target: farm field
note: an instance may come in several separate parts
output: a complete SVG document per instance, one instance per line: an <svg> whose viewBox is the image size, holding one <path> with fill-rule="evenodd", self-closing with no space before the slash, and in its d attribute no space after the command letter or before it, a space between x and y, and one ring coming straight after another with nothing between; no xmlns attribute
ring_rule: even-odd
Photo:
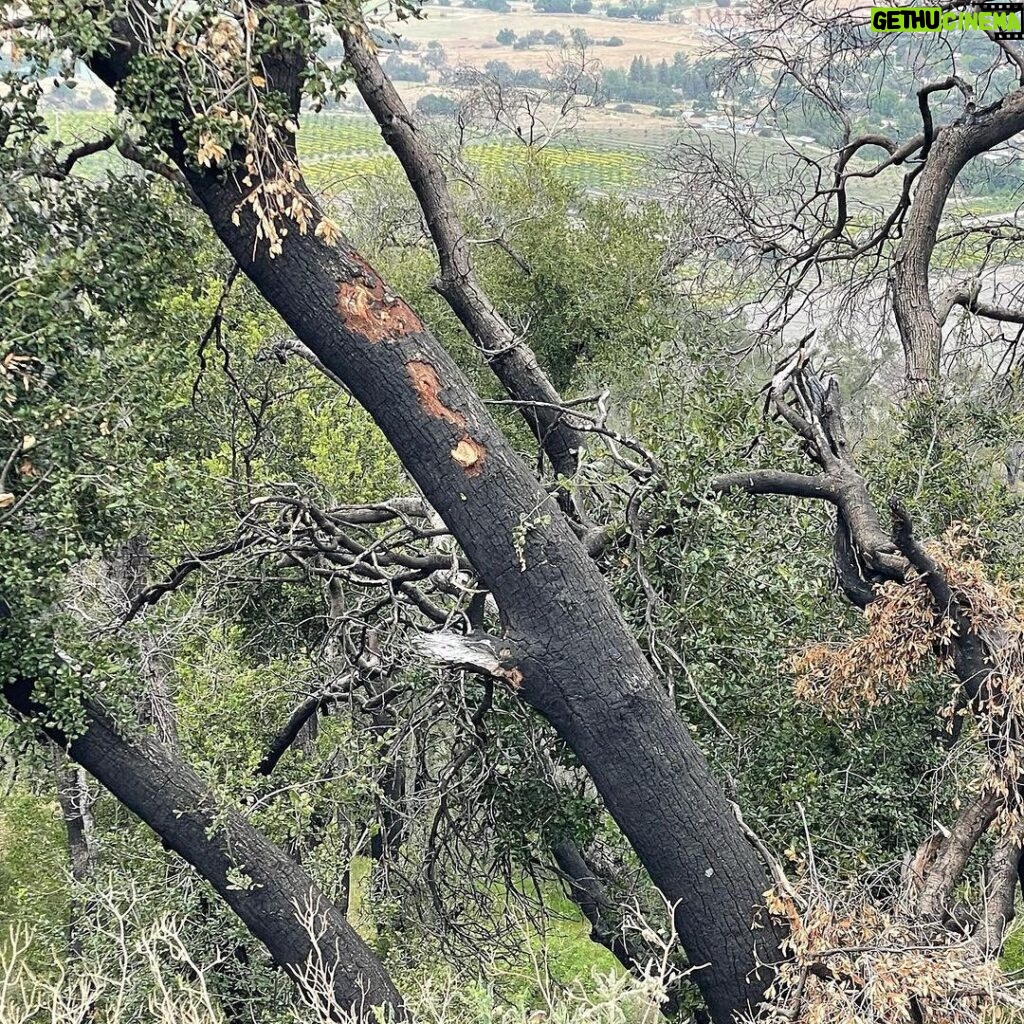
<svg viewBox="0 0 1024 1024"><path fill-rule="evenodd" d="M510 28L522 37L533 30L547 31L555 29L567 35L575 28L583 29L594 41L616 36L624 42L618 47L594 46L591 56L607 68L626 68L637 54L656 62L663 58L671 60L676 51L687 51L694 55L708 43L698 30L710 17L721 17L721 9L713 4L703 4L681 12L686 21L674 25L665 20L651 22L610 18L596 10L590 14L541 14L534 11L532 2L513 0L510 12L499 13L477 8L442 7L433 2L426 4L425 18L388 25L397 35L417 47L425 47L428 41L436 40L443 45L451 65L465 64L482 67L488 60L503 59L515 68L544 69L558 52L555 48L540 47L521 50L499 46L494 38L501 29Z"/></svg>
<svg viewBox="0 0 1024 1024"><path fill-rule="evenodd" d="M595 193L631 194L650 197L664 195L677 155L674 146L680 142L719 152L724 159L733 160L754 179L789 173L793 150L778 139L748 135L735 138L728 132L697 129L680 120L621 115L614 111L589 110L575 131L553 142L539 157L571 182ZM397 166L371 120L347 114L326 114L306 117L300 133L300 152L308 181L326 193L346 191L358 180ZM512 140L491 137L468 143L465 154L469 162L485 172L497 170L522 157L524 146ZM887 172L852 190L853 200L883 201L898 188L898 174ZM826 152L819 147L807 145L805 152L821 157Z"/></svg>
<svg viewBox="0 0 1024 1024"><path fill-rule="evenodd" d="M306 176L314 187L327 191L344 191L355 179L368 177L397 165L373 124L361 118L343 115L322 115L307 119L300 132L299 147ZM645 187L649 172L648 154L653 147L635 142L630 145L613 145L581 138L551 144L540 157L574 183L598 191L622 191ZM494 139L482 139L468 144L465 154L470 163L486 173L508 165L523 152L522 144Z"/></svg>
<svg viewBox="0 0 1024 1024"><path fill-rule="evenodd" d="M299 149L307 179L314 188L327 194L344 192L375 175L386 172L397 164L372 121L357 115L309 115L300 128ZM541 157L573 182L596 191L626 191L644 187L647 180L650 153L666 142L671 133L648 135L637 132L629 144L612 145L610 141L589 141L582 138L552 145ZM104 112L63 112L51 117L54 135L68 145L96 137L111 123L112 115ZM524 148L517 143L488 139L469 143L466 154L469 161L485 172L507 166ZM119 158L106 152L90 157L83 167L89 173L100 173L116 165Z"/></svg>
<svg viewBox="0 0 1024 1024"><path fill-rule="evenodd" d="M689 142L721 152L724 158L735 159L747 174L759 179L784 172L793 151L778 139L747 135L735 138L723 131L698 130L679 120L621 115L614 111L589 110L576 131L553 142L539 158L571 182L593 193L632 194L641 197L664 196L677 154L673 149L674 142ZM299 148L305 174L312 188L328 197L353 191L375 176L394 172L398 163L385 145L375 124L368 117L344 113L306 114L301 123ZM468 142L464 155L483 174L512 166L526 152L519 142L490 136ZM111 122L113 114L101 111L75 111L49 115L55 136L69 144L97 137ZM889 170L854 189L851 198L871 206L887 203L898 187L899 174ZM1018 205L1003 196L966 199L971 214L994 214ZM91 156L82 166L83 173L98 174L118 165L120 158L107 152ZM807 147L808 154L824 155L820 147Z"/></svg>
<svg viewBox="0 0 1024 1024"><path fill-rule="evenodd" d="M539 157L571 182L593 192L657 194L672 164L671 146L676 139L709 140L712 146L735 154L741 165L750 173L758 172L787 150L776 140L747 137L737 144L726 133L700 132L677 121L625 118L612 112L590 111L577 131L552 143ZM305 174L312 187L326 195L349 192L368 179L396 168L397 162L384 143L375 124L367 116L327 113L304 116L299 135L299 148ZM96 137L111 123L113 114L100 111L51 114L54 136L69 144ZM489 136L469 143L465 154L469 162L485 173L507 167L524 153L522 144ZM119 157L100 152L83 163L83 172L97 174L117 165ZM877 192L880 182L877 178L872 188Z"/></svg>

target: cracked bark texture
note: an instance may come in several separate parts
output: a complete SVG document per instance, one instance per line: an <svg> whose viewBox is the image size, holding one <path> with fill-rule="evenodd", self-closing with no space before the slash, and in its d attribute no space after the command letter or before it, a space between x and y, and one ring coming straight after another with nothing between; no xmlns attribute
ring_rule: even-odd
<svg viewBox="0 0 1024 1024"><path fill-rule="evenodd" d="M264 945L275 962L302 985L303 971L311 957L321 956L335 967L330 997L339 1008L355 1008L357 1019L369 1022L376 1019L370 1008L381 1005L394 1010L399 1020L405 1019L402 1001L377 957L298 865L257 831L238 812L218 805L217 798L184 761L148 736L126 740L100 707L85 701L85 729L71 740L51 726L42 731L144 822L174 851L191 864ZM33 696L31 683L21 680L3 687L3 696L14 709L27 716L39 716L43 710ZM300 917L301 910L313 907L317 921L316 936L310 937ZM240 884L245 875L252 884Z"/></svg>
<svg viewBox="0 0 1024 1024"><path fill-rule="evenodd" d="M497 602L506 634L519 654L523 697L552 724L585 764L609 810L638 853L656 885L677 908L676 926L693 965L704 965L695 975L715 1020L723 1023L761 997L770 972L756 970L755 941L764 962L777 958L779 936L772 925L751 931L768 882L764 866L739 830L717 781L616 609L605 582L557 506L508 443L453 360L428 332L416 331L376 341L359 332L338 308L338 287L375 272L344 244L332 249L313 236L289 238L283 253L274 260L253 252L251 222L231 223L240 196L229 184L187 169L191 182L214 227L254 284L318 358L342 379L386 435L409 472L458 541ZM426 399L409 372L410 364L430 365L439 387ZM468 438L484 454L469 468L459 457L459 445Z"/></svg>
<svg viewBox="0 0 1024 1024"><path fill-rule="evenodd" d="M738 826L719 783L616 608L606 583L555 502L512 448L457 365L404 302L344 238L331 245L311 233L290 232L281 254L271 259L264 244L254 245L256 227L242 190L229 175L200 169L187 157L180 130L172 153L216 232L243 271L299 339L371 415L432 507L437 511L496 600L506 636L517 653L523 678L519 695L548 720L585 765L607 807L662 893L675 907L676 927L714 1021L724 1024L761 998L772 973L759 965L778 960L782 925L758 918L769 879L764 865ZM126 76L133 47L118 45L91 60L92 68L115 90ZM295 65L264 58L267 76L298 110L299 74ZM431 367L429 394L416 386ZM296 185L317 208L301 180Z"/></svg>

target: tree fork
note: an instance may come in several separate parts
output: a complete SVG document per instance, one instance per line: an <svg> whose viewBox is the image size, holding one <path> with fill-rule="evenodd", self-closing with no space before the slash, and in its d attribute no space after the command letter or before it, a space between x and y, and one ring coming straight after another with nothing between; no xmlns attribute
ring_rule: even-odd
<svg viewBox="0 0 1024 1024"><path fill-rule="evenodd" d="M342 29L347 61L353 72L356 86L380 128L384 140L397 156L419 203L438 256L440 275L433 286L454 312L511 398L524 403L519 409L559 476L573 477L584 442L582 435L566 421L558 392L538 362L534 352L518 337L494 306L476 278L472 264L469 238L459 218L444 172L399 95L370 48L368 29L361 25Z"/></svg>
<svg viewBox="0 0 1024 1024"><path fill-rule="evenodd" d="M606 805L663 895L676 909L676 929L716 1024L731 1024L734 1014L760 1001L779 955L783 927L760 912L768 880L762 861L738 827L719 784L615 606L606 583L558 507L510 445L457 365L407 304L343 236L333 242L292 229L276 258L256 244L256 220L244 201L249 193L223 172L198 168L186 152L179 124L172 156L187 178L212 227L258 290L330 372L340 378L382 431L432 507L438 512L495 598L523 680L518 693L553 725L588 770ZM93 69L115 90L127 76L134 45L114 45L91 60ZM298 77L295 67L283 67L278 87L298 110ZM305 183L297 176L293 186L317 209Z"/></svg>
<svg viewBox="0 0 1024 1024"><path fill-rule="evenodd" d="M556 505L510 447L453 361L404 305L370 329L347 299L365 289L384 300L385 285L359 254L343 245L333 250L314 237L292 237L278 258L252 257L252 225L231 223L239 196L227 185L188 171L215 228L261 292L323 363L342 378L391 442L405 466L458 541L498 603L506 635L516 648L522 696L551 722L582 759L613 816L637 850L656 885L678 906L677 927L693 963L710 965L696 976L719 1022L761 996L768 972L755 973L753 921L767 883L760 861L736 827L719 786L615 608L604 580ZM759 931L762 961L776 957L778 936L770 926Z"/></svg>

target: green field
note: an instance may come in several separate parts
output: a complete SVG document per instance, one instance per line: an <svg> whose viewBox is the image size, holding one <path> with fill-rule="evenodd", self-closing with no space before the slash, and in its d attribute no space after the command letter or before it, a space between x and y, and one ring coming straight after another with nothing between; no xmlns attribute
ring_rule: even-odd
<svg viewBox="0 0 1024 1024"><path fill-rule="evenodd" d="M595 192L657 195L659 178L663 179L675 157L672 150L673 141L697 143L700 150L709 147L728 161L734 160L746 175L761 181L790 177L793 151L778 139L747 136L735 139L725 132L699 131L678 122L651 122L635 127L612 129L606 125L582 125L578 131L552 142L539 158L574 184ZM299 149L304 173L312 188L327 194L346 193L372 177L392 172L398 165L372 120L354 114L304 114L299 135ZM491 172L510 166L525 150L522 144L510 138L480 137L466 145L464 156L478 171ZM94 137L111 125L112 113L74 111L49 114L54 135L67 145ZM873 205L890 200L898 189L899 175L893 170L874 179L855 179L851 184L852 201ZM103 152L88 159L81 168L84 173L98 174L118 165L118 157ZM807 156L826 157L824 149L807 147Z"/></svg>
<svg viewBox="0 0 1024 1024"><path fill-rule="evenodd" d="M550 144L539 158L577 185L596 192L652 192L675 139L701 140L736 160L746 172L757 177L776 159L792 153L776 140L748 137L735 144L727 134L697 131L674 122L639 128L613 130L587 126ZM345 192L360 182L396 168L396 160L386 146L375 123L369 118L346 114L306 114L302 121L298 145L304 173L313 188L327 192ZM468 143L464 155L469 164L486 173L509 166L525 150L522 144L511 138L482 137ZM113 115L99 112L64 112L50 116L55 135L68 144L94 137L109 125ZM114 158L102 153L89 159L88 169L96 174L113 165Z"/></svg>
<svg viewBox="0 0 1024 1024"><path fill-rule="evenodd" d="M385 145L375 124L368 119L349 115L311 115L304 118L299 137L300 158L307 179L314 188L326 191L345 191L357 183L397 167L395 159ZM551 144L541 158L571 181L586 188L602 191L619 191L643 186L648 177L648 151L655 147L641 143L615 147L602 141L573 140ZM69 145L95 137L111 124L113 115L99 112L63 112L50 117L54 136ZM465 155L469 163L486 172L508 166L523 150L522 144L511 141L483 139L468 144ZM116 158L105 153L88 158L89 173L100 173L115 165Z"/></svg>
<svg viewBox="0 0 1024 1024"><path fill-rule="evenodd" d="M299 146L303 169L309 182L316 188L344 190L346 182L371 176L396 165L374 123L357 117L342 115L307 116L300 132ZM571 181L584 187L599 190L616 191L636 186L644 181L647 162L644 152L638 147L617 147L574 140L564 143L559 141L548 147L541 158ZM517 142L489 139L469 142L464 155L470 164L485 172L498 170L510 164L524 148Z"/></svg>

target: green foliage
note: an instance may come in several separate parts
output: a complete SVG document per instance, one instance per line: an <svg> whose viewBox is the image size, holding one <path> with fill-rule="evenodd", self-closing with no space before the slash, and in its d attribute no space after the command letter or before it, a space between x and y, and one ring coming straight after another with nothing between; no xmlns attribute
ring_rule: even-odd
<svg viewBox="0 0 1024 1024"><path fill-rule="evenodd" d="M968 391L909 406L903 415L871 441L866 450L866 463L881 495L896 494L904 502L921 537L938 536L954 525L962 525L975 532L991 563L1009 578L1019 578L1024 570L1024 554L1019 530L1012 528L1024 518L1024 494L1018 481L1021 438L1024 434L1024 411L1011 388L1000 393L983 390L973 395Z"/></svg>
<svg viewBox="0 0 1024 1024"><path fill-rule="evenodd" d="M780 849L805 847L805 828L815 837L817 858L843 873L898 857L918 842L923 822L929 821L934 793L920 781L943 762L938 718L944 685L939 679L923 689L912 706L877 714L859 732L822 719L817 711L795 701L787 660L803 643L841 633L853 623L852 612L831 581L830 515L823 506L785 498L705 497L711 476L747 465L809 470L786 429L765 425L744 377L729 376L709 358L706 327L698 321L697 347L679 349L620 379L631 423L666 467L671 486L646 501L648 541L616 570L616 594L655 661L673 681L677 705L750 821Z"/></svg>
<svg viewBox="0 0 1024 1024"><path fill-rule="evenodd" d="M156 346L144 350L132 345L136 336L152 334L154 299L184 267L162 256L153 241L157 234L184 248L189 231L165 200L126 180L98 189L81 184L43 196L28 183L13 194L0 264L0 290L5 296L0 318L7 346L0 386L0 443L8 463L0 518L15 519L22 532L0 532L0 559L4 601L9 612L0 642L8 678L46 676L52 656L46 637L53 627L53 599L72 568L96 550L141 528L160 528L150 517L154 503L145 476L168 504L167 490L150 468L175 445L190 441L187 433L172 434L165 406L139 398L168 374L182 349ZM51 665L55 682L66 670Z"/></svg>
<svg viewBox="0 0 1024 1024"><path fill-rule="evenodd" d="M560 391L598 376L611 364L641 360L674 333L678 303L662 270L664 257L660 235L668 227L663 213L653 206L628 207L618 200L588 197L561 176L562 154L556 150L532 156L526 151L512 172L492 179L491 197L504 217L518 221L506 240L528 267L528 271L496 249L481 252L478 270L490 294L510 312L512 323L528 324L526 337Z"/></svg>
<svg viewBox="0 0 1024 1024"><path fill-rule="evenodd" d="M44 947L59 942L66 920L69 891L65 878L67 850L63 819L55 797L44 798L31 793L18 785L5 795L0 808L0 937L12 923L23 924L36 929L38 945Z"/></svg>
<svg viewBox="0 0 1024 1024"><path fill-rule="evenodd" d="M563 837L613 850L629 870L636 864L588 789L554 784L558 771L579 779L579 766L508 690L498 693L452 784L445 839L472 849L472 858L431 863L436 890L418 893L441 821L437 794L424 795L392 876L365 858L380 828L382 760L405 755L434 783L466 739L468 717L484 698L478 679L432 688L422 669L389 661L386 683L404 687L425 747L395 755L403 723L379 724L340 700L318 720L319 736L287 754L269 781L255 771L270 741L297 703L336 676L340 628L329 622L318 574L273 545L199 573L134 624L114 631L103 590L114 555L126 541L146 537L157 579L184 555L269 523L288 499L334 505L385 500L410 489L394 454L368 416L299 359L280 364L268 350L283 326L242 280L224 297L225 260L193 210L119 168L57 184L28 172L54 147L32 88L18 105L1 157L14 185L0 225L0 464L8 464L0 489L0 657L7 679L33 678L55 721L72 731L81 726L80 693L100 694L136 730L146 647L158 643L184 752L226 804L294 851L332 897L352 880L351 918L393 964L430 974L449 952L437 936L444 901L471 895L458 927L493 937L515 906L507 887L549 864L551 844ZM766 371L755 363L729 372L723 354L740 327L706 320L685 293L669 244L678 227L663 206L591 193L638 181L640 155L573 144L539 151L475 140L466 157L484 172L480 193L456 195L472 238L501 236L502 245L473 247L477 271L490 296L567 396L602 391L612 427L633 433L664 466L664 486L642 494L601 562L624 613L729 790L771 846L798 854L810 832L820 862L850 874L915 846L933 815L931 781L941 762L934 711L941 680L928 679L906 706L877 712L856 732L795 703L786 661L799 644L844 633L854 618L831 584L828 510L793 501L709 496L709 475L750 465L809 468L787 431L762 421L755 397ZM903 495L923 535L968 522L1006 576L1024 574L1015 449L1024 424L1015 405L960 397L898 416L884 408L860 455L878 495ZM353 118L310 120L298 137L300 157L320 183L342 173L369 179L358 199L374 259L491 398L499 390L431 284L437 267L415 233L420 219L373 126ZM180 911L200 948L233 947L233 960L214 981L225 1000L244 990L267 1021L286 1013L287 993L208 892L110 799L96 804L105 869L116 868L154 896L143 915ZM5 799L0 824L0 915L36 919L47 942L61 931L71 896L62 880L63 842L52 801L19 788ZM566 985L612 966L548 876L531 894L545 903L544 930L527 932L516 966L544 956L549 978ZM123 100L155 144L175 145L181 71L163 55L137 58ZM257 105L271 128L292 134L280 96L257 103L247 89L227 112L197 105L180 139L193 155L212 142L236 156ZM455 1020L517 1019L543 1002L537 980L517 979L496 998L492 985L460 980ZM305 27L289 4L262 7L256 50L322 50L322 26ZM622 522L622 470L588 452L582 495L598 521ZM618 84L666 95L695 85L707 70L682 59L657 65L639 59ZM108 26L63 3L57 29L76 54L100 45ZM218 8L206 2L191 7L179 34L197 44ZM390 612L344 628L400 636L409 624ZM304 86L317 104L343 82L313 65ZM533 455L533 442L517 416L499 411L517 447ZM37 794L53 789L46 767L18 755ZM599 1020L641 1016L609 1000ZM466 864L484 860L494 876L462 878ZM660 17L660 5L632 5L625 16ZM531 521L517 528L525 558ZM183 66L198 75L203 63L192 53Z"/></svg>

